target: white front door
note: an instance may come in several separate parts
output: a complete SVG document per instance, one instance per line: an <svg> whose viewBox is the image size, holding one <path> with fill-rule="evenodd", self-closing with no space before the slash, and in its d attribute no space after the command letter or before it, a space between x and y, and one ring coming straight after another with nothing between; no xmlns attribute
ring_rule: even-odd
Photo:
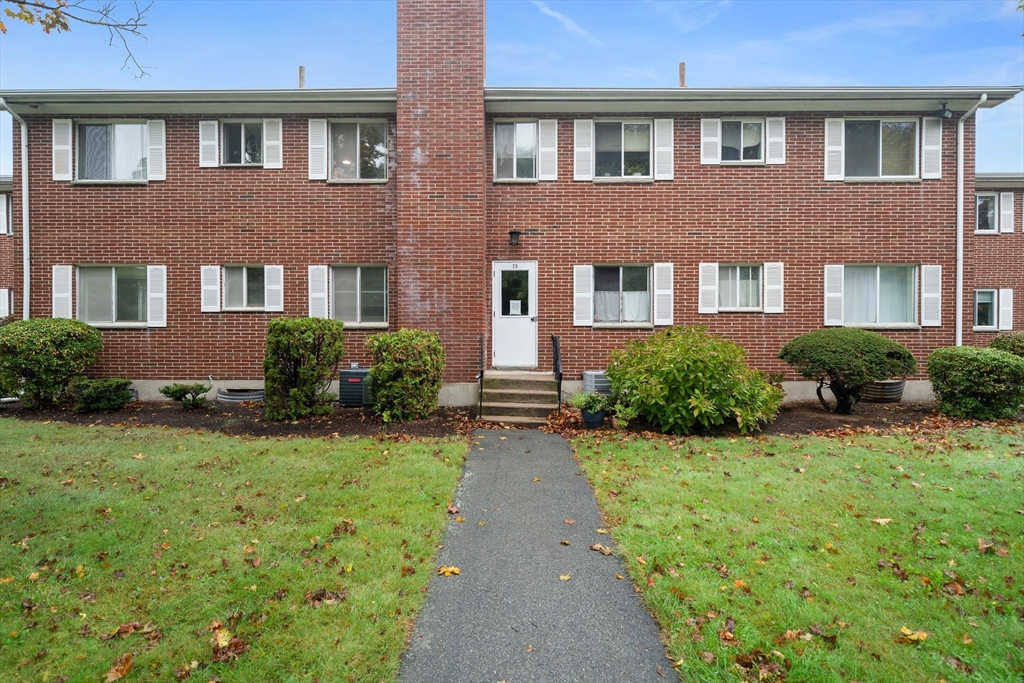
<svg viewBox="0 0 1024 683"><path fill-rule="evenodd" d="M538 356L537 293L537 261L532 261L493 262L492 272L493 311L492 342L492 367L509 368L536 368Z"/></svg>

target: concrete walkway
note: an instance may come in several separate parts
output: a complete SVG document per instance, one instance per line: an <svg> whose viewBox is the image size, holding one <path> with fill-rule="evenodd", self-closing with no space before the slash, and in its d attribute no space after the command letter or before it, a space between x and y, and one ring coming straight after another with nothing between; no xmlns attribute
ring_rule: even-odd
<svg viewBox="0 0 1024 683"><path fill-rule="evenodd" d="M438 564L458 566L460 576L435 576L430 585L426 603L400 667L399 681L403 683L658 682L677 680L658 636L658 629L629 579L617 580L615 574L627 575L619 558L587 549L590 544L612 545L611 536L595 532L603 525L593 495L564 438L535 431L494 430L476 432L455 501L465 522L449 522Z"/></svg>

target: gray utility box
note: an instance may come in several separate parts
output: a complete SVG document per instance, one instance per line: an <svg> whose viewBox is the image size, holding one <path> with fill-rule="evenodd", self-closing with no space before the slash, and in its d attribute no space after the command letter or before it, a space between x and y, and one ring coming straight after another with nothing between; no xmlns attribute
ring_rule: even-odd
<svg viewBox="0 0 1024 683"><path fill-rule="evenodd" d="M371 404L371 389L370 370L364 368L341 370L339 380L339 404L344 407L363 407Z"/></svg>
<svg viewBox="0 0 1024 683"><path fill-rule="evenodd" d="M612 392L610 383L603 371L583 371L583 391L587 393L595 393L605 395L611 395Z"/></svg>

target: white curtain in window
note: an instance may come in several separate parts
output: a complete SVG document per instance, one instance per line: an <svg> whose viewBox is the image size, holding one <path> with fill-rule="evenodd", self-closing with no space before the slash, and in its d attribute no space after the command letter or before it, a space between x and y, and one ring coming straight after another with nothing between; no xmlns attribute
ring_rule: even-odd
<svg viewBox="0 0 1024 683"><path fill-rule="evenodd" d="M876 323L876 279L877 269L873 267L864 267L846 266L844 270L844 322L849 323Z"/></svg>
<svg viewBox="0 0 1024 683"><path fill-rule="evenodd" d="M879 267L879 311L878 322L887 323L905 323L914 321L912 304L913 296L913 283L912 279L913 267Z"/></svg>
<svg viewBox="0 0 1024 683"><path fill-rule="evenodd" d="M594 291L594 312L595 322L620 322L620 293L617 291Z"/></svg>
<svg viewBox="0 0 1024 683"><path fill-rule="evenodd" d="M622 292L623 322L645 322L649 320L650 302L650 297L648 292Z"/></svg>
<svg viewBox="0 0 1024 683"><path fill-rule="evenodd" d="M147 126L140 124L119 124L114 126L114 161L113 178L120 180L145 180L147 176L147 152L145 136Z"/></svg>

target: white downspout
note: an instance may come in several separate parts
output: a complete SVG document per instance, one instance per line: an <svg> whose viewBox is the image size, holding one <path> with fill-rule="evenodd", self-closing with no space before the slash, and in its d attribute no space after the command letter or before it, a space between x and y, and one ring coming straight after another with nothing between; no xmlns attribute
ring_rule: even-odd
<svg viewBox="0 0 1024 683"><path fill-rule="evenodd" d="M23 258L23 292L22 297L23 319L28 319L30 314L30 285L31 281L29 248L30 244L29 216L28 147L27 141L28 129L26 122L17 114L10 109L2 97L0 97L0 108L9 112L13 118L19 122L20 126L21 176L21 181Z"/></svg>
<svg viewBox="0 0 1024 683"><path fill-rule="evenodd" d="M978 108L987 101L987 94L982 94L979 101L970 109L961 116L957 125L957 202L956 211L957 215L956 232L956 291L955 314L955 346L963 346L963 278L964 244L964 140L964 124L966 119L975 113Z"/></svg>

